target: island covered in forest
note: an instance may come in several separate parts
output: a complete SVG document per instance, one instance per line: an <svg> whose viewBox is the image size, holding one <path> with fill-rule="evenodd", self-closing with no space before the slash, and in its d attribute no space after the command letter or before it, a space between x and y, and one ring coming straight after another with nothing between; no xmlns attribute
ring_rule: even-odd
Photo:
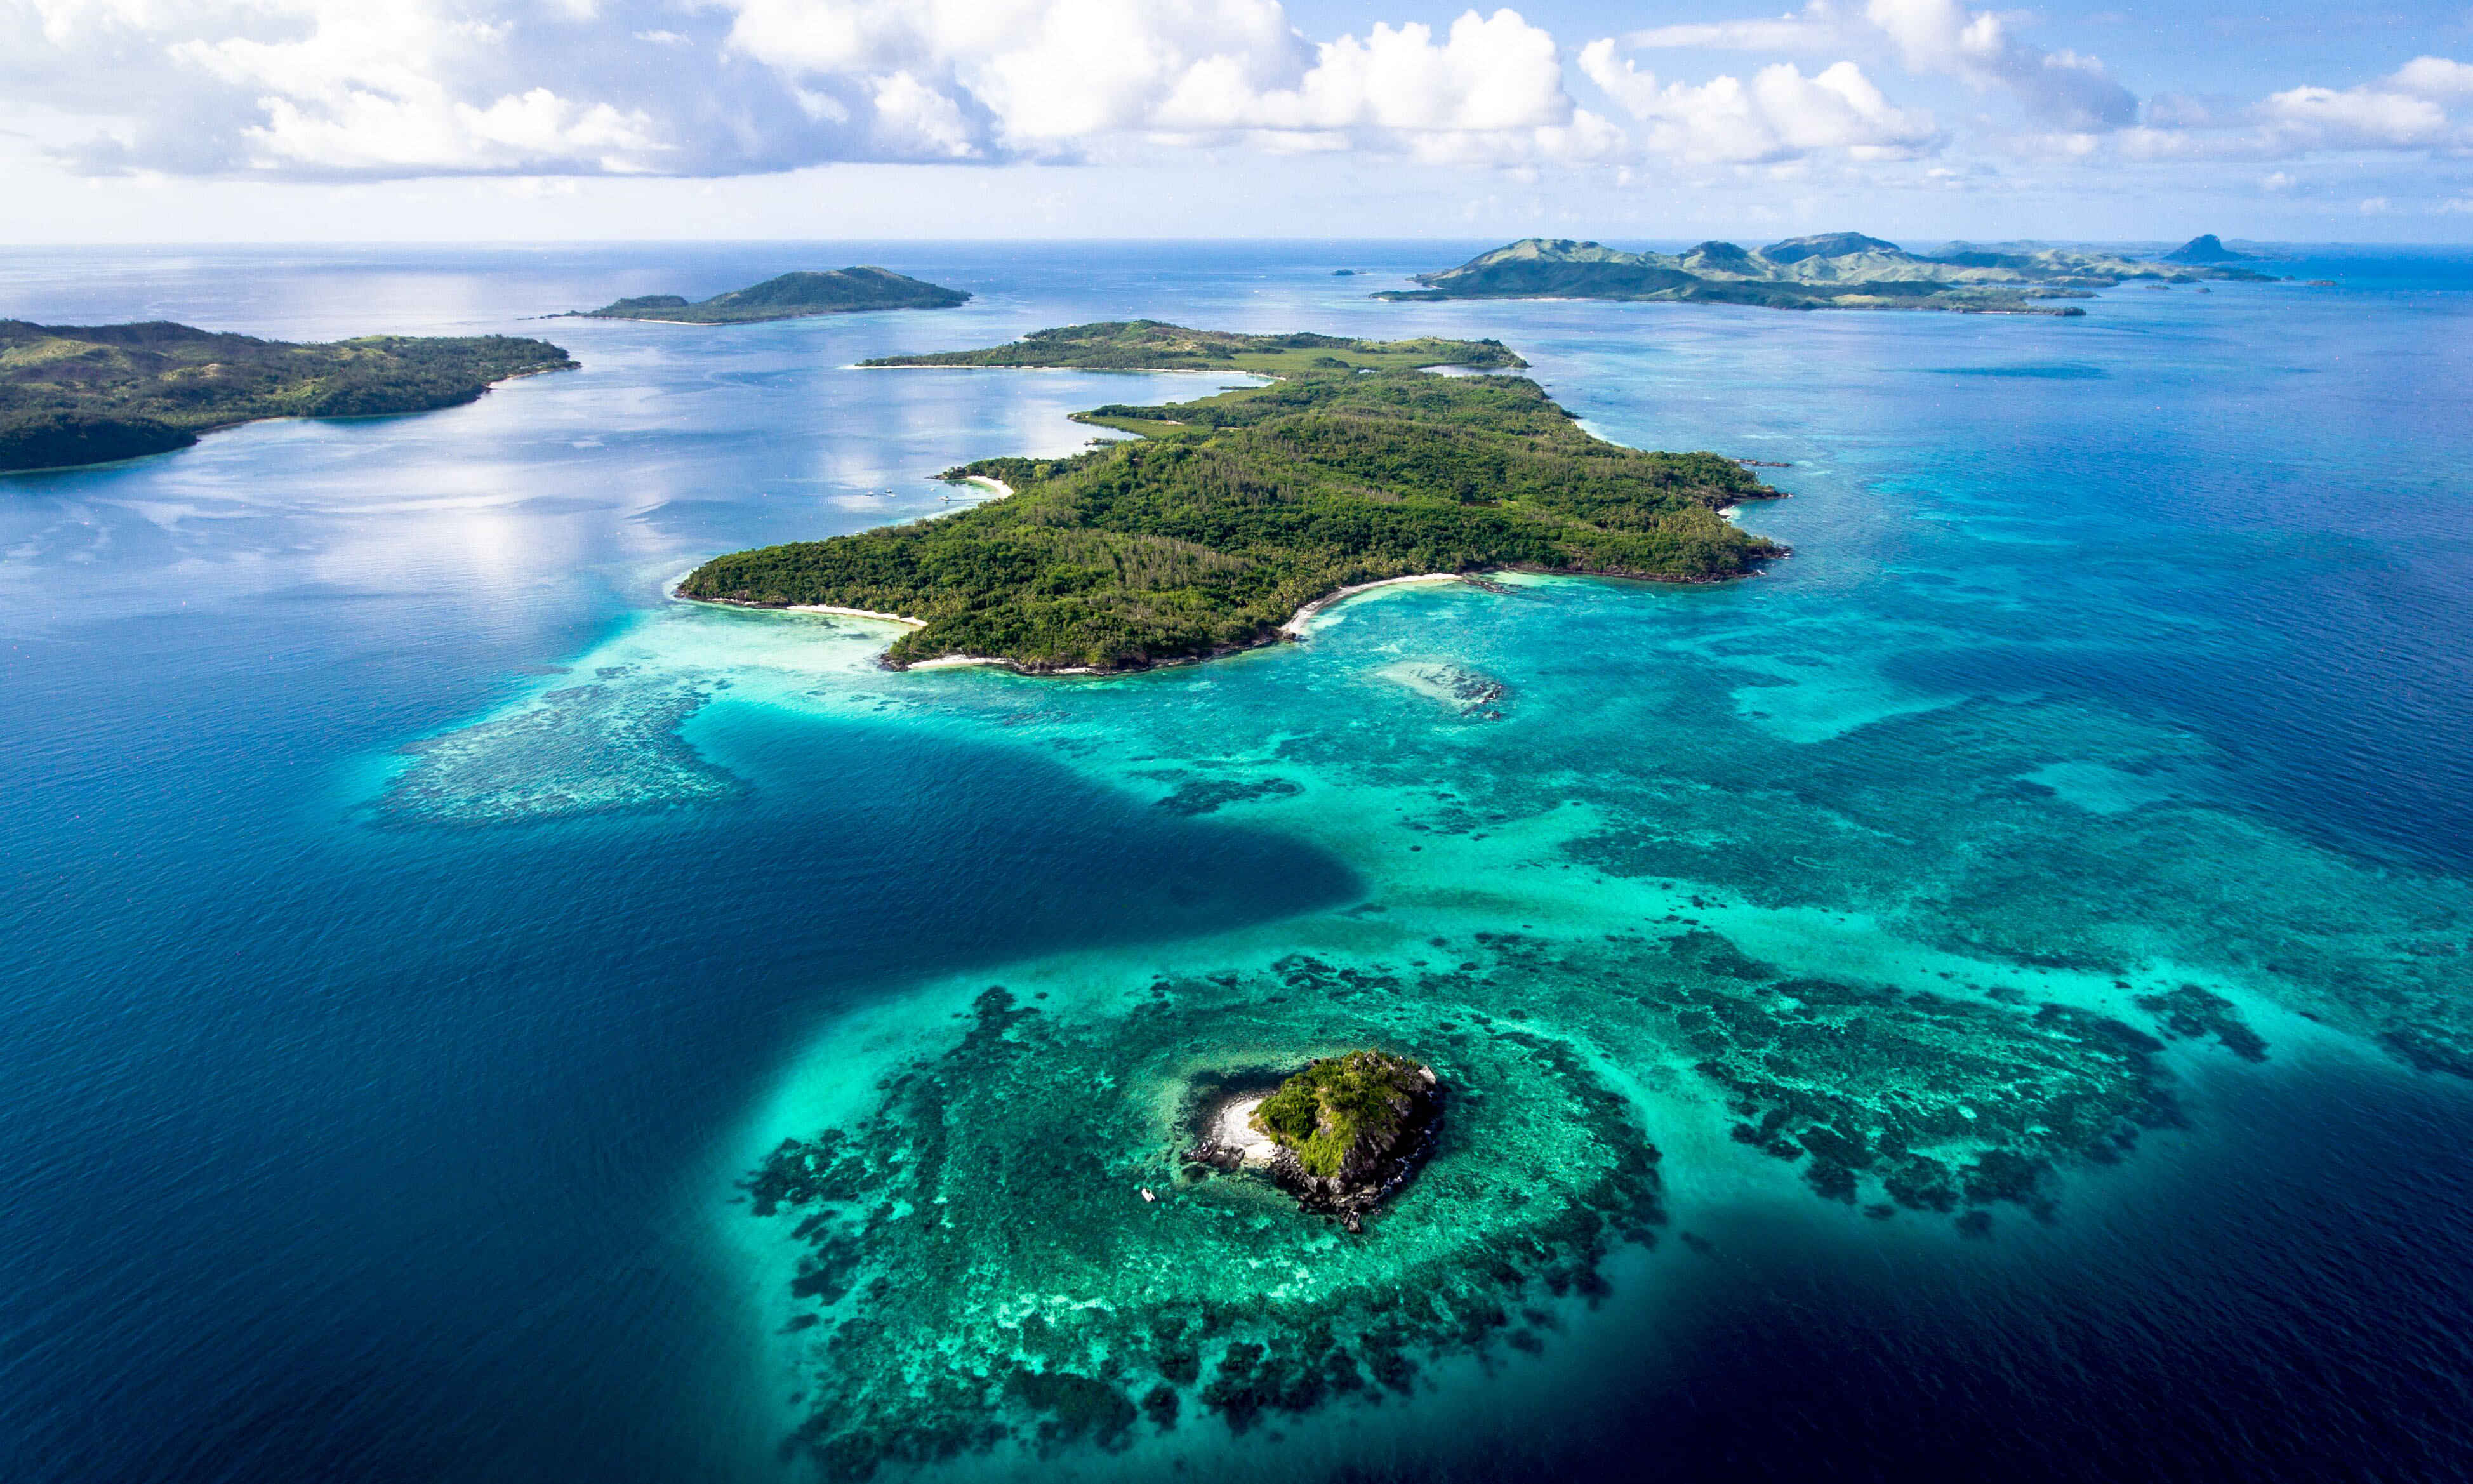
<svg viewBox="0 0 2473 1484"><path fill-rule="evenodd" d="M1680 254L1625 251L1592 242L1530 237L1489 251L1453 269L1414 275L1422 289L1386 291L1373 297L1396 301L1480 298L1567 298L1729 303L1790 309L1855 308L2055 315L2082 315L2079 307L2050 303L2134 280L2172 283L2215 279L2265 280L2266 275L2215 261L2151 262L2106 253L2018 243L1984 248L1959 242L1933 257L1909 252L1894 243L1850 231L1787 239L1754 251L1722 240L1704 242Z"/></svg>
<svg viewBox="0 0 2473 1484"><path fill-rule="evenodd" d="M903 365L1106 365L1120 369L1241 369L1278 375L1272 384L1159 407L1112 404L1077 416L1087 422L1143 435L1058 459L992 458L947 471L946 478L996 481L1013 492L969 510L900 526L721 556L700 566L680 585L681 597L757 607L817 607L898 616L914 625L886 655L894 668L955 656L996 660L1025 671L1120 671L1276 642L1301 609L1349 587L1405 577L1513 569L1704 583L1749 575L1787 548L1736 527L1719 513L1739 502L1779 494L1719 454L1645 452L1597 440L1525 377L1429 374L1423 365L1525 365L1499 343L1423 340L1376 344L1317 336L1237 336L1138 322L1053 329L992 350L901 359Z"/></svg>
<svg viewBox="0 0 2473 1484"><path fill-rule="evenodd" d="M857 266L825 272L794 272L696 302L677 295L655 295L622 299L595 310L573 312L572 317L635 320L695 324L739 323L873 310L955 307L971 299L972 294L924 281L880 267Z"/></svg>
<svg viewBox="0 0 2473 1484"><path fill-rule="evenodd" d="M1440 365L1480 370L1523 369L1528 364L1496 340L1468 341L1429 338L1378 342L1309 333L1260 335L1192 329L1154 320L1089 323L1037 331L1005 345L980 349L882 357L860 362L866 368L982 368L1115 371L1236 371L1275 377L1303 373L1419 369Z"/></svg>
<svg viewBox="0 0 2473 1484"><path fill-rule="evenodd" d="M426 411L471 402L500 380L577 366L564 349L544 341L502 336L443 337L374 336L328 344L292 344L161 322L93 326L49 325L0 320L0 471L108 463L186 447L204 431L269 418L371 416Z"/></svg>

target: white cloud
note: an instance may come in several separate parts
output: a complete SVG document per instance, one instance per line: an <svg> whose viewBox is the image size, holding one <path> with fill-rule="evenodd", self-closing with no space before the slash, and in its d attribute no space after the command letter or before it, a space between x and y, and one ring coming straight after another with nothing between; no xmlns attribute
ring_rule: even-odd
<svg viewBox="0 0 2473 1484"><path fill-rule="evenodd" d="M2421 57L2377 82L2341 89L2310 84L2276 92L2245 108L2183 114L2150 108L2149 125L2126 132L2121 141L2125 155L2137 159L2283 159L2328 152L2390 152L2473 149L2473 126L2451 111L2451 105L2473 99L2473 66L2436 57Z"/></svg>
<svg viewBox="0 0 2473 1484"><path fill-rule="evenodd" d="M2473 152L2473 64L2428 55L2358 85L2298 84L2251 101L2159 92L2142 108L2096 59L2022 40L2014 15L1952 0L1813 0L1779 18L1661 27L1567 52L1549 33L1508 9L1468 11L1446 24L1379 21L1343 36L1306 36L1280 0L0 0L0 103L10 125L84 171L295 177L743 175L838 161L972 163L1155 160L1191 146L1519 169L1656 160L1790 169L1803 164L2001 155L2056 168L2098 159L2273 162L2327 152ZM1956 139L1895 81L1904 73L2015 99L2024 122L1958 121ZM1635 64L1630 50L1685 46L1766 52L1714 77ZM1565 78L1572 63L1612 105L1580 106Z"/></svg>
<svg viewBox="0 0 2473 1484"><path fill-rule="evenodd" d="M1315 44L1298 34L1276 0L0 0L0 81L19 104L99 120L102 130L71 155L86 168L383 176L454 173L733 174L837 160L937 161L1077 158L1132 152L1164 135L1288 149L1336 146L1427 158L1514 162L1596 157L1621 147L1619 132L1573 106L1554 37L1509 10L1466 13L1442 32L1422 24L1384 25Z"/></svg>
<svg viewBox="0 0 2473 1484"><path fill-rule="evenodd" d="M1954 77L1977 88L2005 90L2040 123L2078 130L2118 128L2130 122L2137 112L2136 99L2110 76L2100 60L2069 51L2048 52L2015 37L1998 12L1969 12L1955 0L1868 0L1859 12L1823 0L1812 0L1799 13L1771 19L1671 25L1634 33L1621 40L1632 48L1707 48L1805 53L1889 50L1911 75Z"/></svg>
<svg viewBox="0 0 2473 1484"><path fill-rule="evenodd" d="M1854 62L1841 60L1806 79L1792 63L1776 63L1758 70L1748 84L1723 74L1704 84L1661 82L1629 60L1617 60L1615 41L1602 38L1582 49L1578 62L1590 80L1647 128L1646 148L1656 154L1694 163L1774 163L1827 151L1842 151L1855 159L1908 158L1933 146L1938 135L1929 113L1893 107Z"/></svg>
<svg viewBox="0 0 2473 1484"><path fill-rule="evenodd" d="M2450 128L2446 110L2427 99L2371 86L2341 90L2307 85L2272 94L2254 111L2270 132L2294 150L2389 147L2431 144L2443 141Z"/></svg>
<svg viewBox="0 0 2473 1484"><path fill-rule="evenodd" d="M2389 79L2389 85L2396 91L2430 99L2453 99L2473 98L2473 65L2433 56L2423 56L2411 60Z"/></svg>
<svg viewBox="0 0 2473 1484"><path fill-rule="evenodd" d="M1967 12L1955 0L1868 0L1864 16L1896 43L1909 70L1955 76L1977 86L2005 88L2039 119L2079 130L2120 128L2136 117L2137 99L2112 78L2099 60L2070 51L2047 52L2011 36L2003 18L1994 12Z"/></svg>
<svg viewBox="0 0 2473 1484"><path fill-rule="evenodd" d="M1636 49L1704 49L1799 52L1837 49L1854 43L1861 27L1849 22L1826 0L1813 0L1801 13L1768 19L1677 24L1638 31L1619 38L1622 45Z"/></svg>

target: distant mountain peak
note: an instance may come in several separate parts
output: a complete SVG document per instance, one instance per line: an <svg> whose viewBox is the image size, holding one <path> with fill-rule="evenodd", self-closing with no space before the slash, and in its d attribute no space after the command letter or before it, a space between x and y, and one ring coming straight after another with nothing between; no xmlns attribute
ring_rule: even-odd
<svg viewBox="0 0 2473 1484"><path fill-rule="evenodd" d="M1842 231L1786 239L1760 250L1760 255L1773 263L1786 264L1812 258L1829 258L1873 252L1903 254L1903 250L1895 243L1851 231Z"/></svg>
<svg viewBox="0 0 2473 1484"><path fill-rule="evenodd" d="M2176 250L2162 255L2161 261L2180 263L2204 264L2256 260L2256 255L2228 249L2216 234L2208 233L2194 238Z"/></svg>

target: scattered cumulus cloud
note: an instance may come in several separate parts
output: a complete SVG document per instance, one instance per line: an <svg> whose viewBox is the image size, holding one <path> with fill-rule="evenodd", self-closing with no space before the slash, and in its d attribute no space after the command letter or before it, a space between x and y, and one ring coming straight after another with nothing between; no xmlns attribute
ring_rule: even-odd
<svg viewBox="0 0 2473 1484"><path fill-rule="evenodd" d="M1886 51L1911 75L1955 78L1975 89L2007 94L2040 124L2084 130L2122 127L2136 117L2137 101L2097 59L2070 51L2048 52L2015 36L2001 14L1988 11L1969 12L1954 0L1869 0L1860 8L1813 0L1799 12L1780 18L1665 26L1629 34L1619 42L1633 49L1717 49L1813 54Z"/></svg>
<svg viewBox="0 0 2473 1484"><path fill-rule="evenodd" d="M1856 159L1910 158L1934 145L1938 133L1929 113L1894 107L1853 61L1838 61L1807 78L1789 61L1760 68L1748 84L1724 74L1705 84L1665 83L1628 59L1617 60L1615 41L1600 38L1582 49L1578 63L1590 80L1645 128L1645 147L1653 153L1693 163L1773 163L1837 150Z"/></svg>
<svg viewBox="0 0 2473 1484"><path fill-rule="evenodd" d="M1318 41L1302 36L1275 0L0 0L0 81L18 104L94 120L93 133L68 154L84 168L348 176L492 173L723 175L843 160L931 162L1102 158L1157 140L1361 150L1449 161L1584 160L1618 150L1621 134L1572 102L1556 39L1511 10L1466 13L1443 29L1412 22ZM104 103L91 80L116 80Z"/></svg>
<svg viewBox="0 0 2473 1484"><path fill-rule="evenodd" d="M2138 159L2291 159L2322 153L2429 151L2454 153L2473 151L2473 65L2427 55L2372 83L2341 89L2309 84L2278 91L2249 106L2159 114L2150 108L2149 122L2124 134L2124 154Z"/></svg>
<svg viewBox="0 0 2473 1484"><path fill-rule="evenodd" d="M841 161L959 164L1141 161L1194 147L1297 155L1342 154L1522 172L1603 165L1617 180L1658 180L1673 166L1792 174L1903 166L1900 179L1970 189L2006 169L2080 169L2110 162L2278 164L2322 155L2473 156L2473 64L2433 54L2368 82L2301 76L2261 97L2160 90L2141 101L2089 53L2029 41L2021 14L1947 0L1812 0L1787 15L1673 25L1592 39L1559 38L1513 9L1471 9L1447 22L1378 20L1340 36L1307 36L1279 0L0 0L0 100L77 170L284 178L732 176ZM2289 174L2252 177L2269 192L2293 189ZM1673 52L1747 54L1725 66Z"/></svg>

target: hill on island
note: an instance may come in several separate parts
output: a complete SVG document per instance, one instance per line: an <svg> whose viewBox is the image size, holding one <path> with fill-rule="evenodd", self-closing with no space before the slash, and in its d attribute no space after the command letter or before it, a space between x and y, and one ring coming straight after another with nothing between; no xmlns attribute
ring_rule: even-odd
<svg viewBox="0 0 2473 1484"><path fill-rule="evenodd" d="M2217 235L2210 233L2195 237L2180 247L2160 256L2159 261L2177 264L2207 265L2260 260L2257 254L2246 253L2227 248Z"/></svg>
<svg viewBox="0 0 2473 1484"><path fill-rule="evenodd" d="M2177 282L2208 278L2260 278L2243 270L2198 266L2168 268L2108 254L2028 245L1983 248L1956 243L1938 257L1910 253L1892 243L1850 231L1789 239L1753 251L1723 241L1704 242L1680 254L1625 251L1592 242L1530 238L1489 251L1449 270L1415 276L1425 289L1380 293L1376 299L1407 300L1475 298L1572 298L1729 303L1793 309L1838 308L1910 309L1982 313L2078 315L2081 308L2051 305L2048 300L2090 297L2090 291L2134 279Z"/></svg>
<svg viewBox="0 0 2473 1484"><path fill-rule="evenodd" d="M292 344L161 322L96 326L47 325L0 320L0 471L112 462L189 446L204 431L268 418L365 416L426 411L471 402L499 380L577 366L563 348L543 341L508 337L370 337L324 345Z"/></svg>
<svg viewBox="0 0 2473 1484"><path fill-rule="evenodd" d="M1116 366L1130 338L1157 340L1172 351L1144 370L1293 365L1277 383L1164 406L1100 406L1080 420L1144 435L1061 459L994 458L947 471L947 479L990 478L1013 487L1011 496L931 520L718 557L693 571L679 588L684 597L763 607L819 605L903 615L920 624L886 655L893 667L949 656L995 657L1025 671L1134 669L1273 642L1301 607L1351 586L1410 575L1512 568L1705 583L1746 575L1786 548L1734 527L1718 512L1740 501L1777 495L1734 462L1712 453L1648 453L1598 441L1525 377L1429 375L1414 364L1522 364L1499 343L1422 340L1370 345L1327 337L1219 335L1142 322L1055 330L964 359L914 357L903 364L1052 365L1051 352L1078 346Z"/></svg>
<svg viewBox="0 0 2473 1484"><path fill-rule="evenodd" d="M873 310L954 307L968 301L972 295L872 266L858 266L824 272L794 272L697 302L673 294L622 299L595 310L575 312L576 317L625 319L691 323L736 323Z"/></svg>

